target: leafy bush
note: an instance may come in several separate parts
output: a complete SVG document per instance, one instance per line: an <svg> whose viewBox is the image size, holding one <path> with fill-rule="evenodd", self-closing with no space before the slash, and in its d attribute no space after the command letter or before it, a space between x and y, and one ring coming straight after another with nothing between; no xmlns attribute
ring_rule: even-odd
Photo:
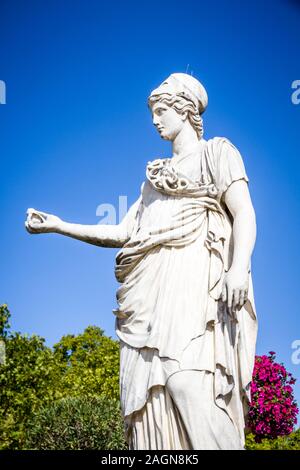
<svg viewBox="0 0 300 470"><path fill-rule="evenodd" d="M276 439L263 438L260 442L256 442L255 435L251 433L246 436L246 446L245 446L247 450L300 450L300 428L294 432L287 436L275 438Z"/></svg>
<svg viewBox="0 0 300 470"><path fill-rule="evenodd" d="M296 402L293 395L293 390L292 386L296 381L291 374L287 372L284 366L275 362L275 352L270 352L268 356L256 356L253 374L253 380L251 384L251 402L249 414L248 426L256 437L257 442L265 437L274 438L290 434L293 430L294 426L297 422L297 417L298 410Z"/></svg>
<svg viewBox="0 0 300 470"><path fill-rule="evenodd" d="M26 447L30 449L51 450L97 450L122 450L128 448L124 440L123 424L118 401L102 397L82 398L77 398L68 398L62 399L40 410L28 425Z"/></svg>

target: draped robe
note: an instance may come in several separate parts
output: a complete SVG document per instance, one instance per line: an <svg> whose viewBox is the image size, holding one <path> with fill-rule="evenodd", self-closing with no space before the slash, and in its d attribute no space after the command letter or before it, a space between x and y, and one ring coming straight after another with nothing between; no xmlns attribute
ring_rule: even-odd
<svg viewBox="0 0 300 470"><path fill-rule="evenodd" d="M232 219L222 197L232 182L241 179L249 182L240 152L225 138L216 137L207 141L202 138L194 151L179 159L163 158L148 162L145 181L142 185L133 229L129 239L116 255L115 274L120 286L117 291L116 332L120 340L120 388L121 406L124 419L126 439L131 449L191 449L190 440L177 409L166 387L168 379L176 372L192 369L210 372L213 376L214 405L224 410L233 422L243 449L244 443L244 432L250 398L250 385L254 363L257 323L250 268L248 300L240 310L230 311L220 297L225 274L231 266L233 252Z"/></svg>

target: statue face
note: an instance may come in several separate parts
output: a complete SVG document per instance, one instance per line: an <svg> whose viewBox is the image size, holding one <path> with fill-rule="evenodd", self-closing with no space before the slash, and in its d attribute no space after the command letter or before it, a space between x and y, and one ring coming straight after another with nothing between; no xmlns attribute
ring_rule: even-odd
<svg viewBox="0 0 300 470"><path fill-rule="evenodd" d="M181 130L183 128L185 119L184 115L179 114L175 109L162 102L156 102L152 108L152 112L153 124L157 129L160 135L163 139L173 141Z"/></svg>

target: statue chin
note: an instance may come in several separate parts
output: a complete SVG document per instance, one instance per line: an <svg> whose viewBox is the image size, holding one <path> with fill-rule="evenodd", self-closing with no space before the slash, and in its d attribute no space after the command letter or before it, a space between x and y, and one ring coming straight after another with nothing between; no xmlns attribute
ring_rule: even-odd
<svg viewBox="0 0 300 470"><path fill-rule="evenodd" d="M173 141L173 138L169 135L165 134L162 130L162 132L159 132L160 137L164 140L169 141Z"/></svg>

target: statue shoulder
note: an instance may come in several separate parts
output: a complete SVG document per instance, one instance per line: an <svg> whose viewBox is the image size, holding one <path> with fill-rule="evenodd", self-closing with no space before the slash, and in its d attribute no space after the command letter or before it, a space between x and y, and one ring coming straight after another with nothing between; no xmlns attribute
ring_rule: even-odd
<svg viewBox="0 0 300 470"><path fill-rule="evenodd" d="M213 148L215 151L222 150L222 148L228 146L235 147L231 141L228 138L224 137L216 136L212 138L207 140L207 144L208 146Z"/></svg>
<svg viewBox="0 0 300 470"><path fill-rule="evenodd" d="M214 167L214 171L218 188L221 193L225 192L232 182L243 178L247 183L249 180L245 168L242 156L237 148L228 138L222 137L214 137L208 141L208 145L207 150L211 160L213 160Z"/></svg>
<svg viewBox="0 0 300 470"><path fill-rule="evenodd" d="M241 160L243 159L238 149L229 139L225 137L221 137L217 136L212 138L207 141L207 149L211 156L214 160L217 165L219 164L220 160L230 160L228 161L236 159Z"/></svg>

